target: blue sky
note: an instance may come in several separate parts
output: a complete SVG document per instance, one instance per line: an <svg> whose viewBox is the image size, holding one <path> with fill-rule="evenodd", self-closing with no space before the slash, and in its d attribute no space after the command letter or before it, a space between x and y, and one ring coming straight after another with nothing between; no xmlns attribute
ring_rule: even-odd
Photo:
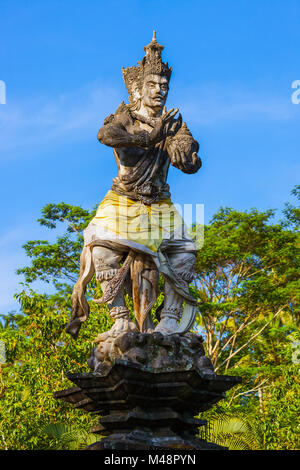
<svg viewBox="0 0 300 470"><path fill-rule="evenodd" d="M208 1L146 0L125 1L75 0L0 0L0 79L6 82L7 104L0 104L1 225L0 230L0 312L5 313L18 306L12 295L19 290L15 269L28 263L21 247L29 239L54 237L36 223L42 207L49 202L65 202L90 208L100 201L109 188L116 169L112 151L97 142L96 135L105 117L116 109L122 100L127 101L127 93L122 80L121 67L133 65L144 56L143 46L150 42L153 29L157 30L158 41L165 46L163 58L173 67L168 107L178 107L194 136L199 141L203 167L196 175L186 175L171 167L169 177L174 203L204 203L206 223L221 205L243 210L253 207L263 210L270 208L282 209L285 201L291 200L290 191L299 181L299 141L300 106L292 103L292 82L300 78L300 0L212 0Z"/></svg>

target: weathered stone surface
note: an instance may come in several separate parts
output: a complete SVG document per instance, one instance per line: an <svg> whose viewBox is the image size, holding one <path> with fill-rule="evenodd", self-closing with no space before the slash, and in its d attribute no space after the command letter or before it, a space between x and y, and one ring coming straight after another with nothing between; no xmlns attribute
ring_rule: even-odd
<svg viewBox="0 0 300 470"><path fill-rule="evenodd" d="M118 172L109 191L99 206L96 214L84 231L84 245L80 261L80 273L71 297L72 316L65 330L76 339L80 328L89 315L89 304L85 296L86 289L93 276L100 283L103 295L100 299L93 299L96 303L107 304L114 323L109 331L100 333L97 338L98 343L103 342L102 351L109 350L114 340L119 334L132 331L149 332L155 330L165 335L187 332L193 325L198 309L198 301L190 294L189 283L193 281L197 246L188 230L180 213L171 201L170 187L167 182L170 165L187 174L195 174L202 166L201 158L197 155L199 145L176 108L168 111L165 106L168 94L171 69L162 59L161 54L164 47L158 43L154 33L151 43L144 48L146 54L136 67L123 68L123 77L129 93L129 104L122 102L116 111L107 117L98 133L98 139L101 143L114 149ZM157 317L159 323L154 327L151 312L158 297L159 272L164 277L164 302ZM130 319L124 296L124 286L132 298L135 322Z"/></svg>
<svg viewBox="0 0 300 470"><path fill-rule="evenodd" d="M240 377L221 376L194 366L183 369L178 368L171 370L155 369L139 364L118 359L106 371L75 374L68 374L69 379L77 386L70 389L56 392L54 396L72 404L76 407L102 415L99 419L99 425L91 431L106 437L98 443L91 445L89 449L134 449L167 448L191 449L217 448L217 446L195 438L199 427L206 422L193 417L201 412L207 410L220 400L225 397L225 392L240 381Z"/></svg>
<svg viewBox="0 0 300 470"><path fill-rule="evenodd" d="M146 430L135 429L127 434L121 433L112 435L108 438L105 438L87 447L87 450L157 450L166 450L170 449L187 450L225 450L226 448L206 441L202 439L197 439L188 434L181 437L178 435L169 431L163 430L159 433L156 433Z"/></svg>
<svg viewBox="0 0 300 470"><path fill-rule="evenodd" d="M104 372L114 363L117 358L131 363L143 365L146 369L153 370L169 370L198 368L209 373L213 373L213 366L209 358L205 357L202 337L196 334L188 333L181 335L176 334L168 336L158 332L148 333L131 332L121 334L116 339L109 338L93 349L91 357L88 362L90 367L93 371Z"/></svg>
<svg viewBox="0 0 300 470"><path fill-rule="evenodd" d="M187 174L196 173L202 165L198 155L199 145L192 135L177 109L166 110L165 106L168 94L171 69L161 58L163 46L158 43L154 34L151 43L144 48L146 54L138 66L122 70L129 95L129 104L121 103L115 113L107 117L98 133L98 138L101 143L113 148L119 174L114 178L112 187L99 206L96 215L84 231L84 245L80 261L80 273L71 297L72 316L65 330L76 340L80 327L89 316L89 305L85 296L87 286L93 277L100 283L103 294L101 298L92 300L100 304L107 304L114 323L109 331L101 332L94 341L96 345L88 362L92 372L83 374L69 374L69 379L77 386L57 392L53 396L74 406L100 415L99 424L92 431L105 437L88 449L149 449L154 448L203 449L220 448L195 437L204 421L193 417L210 408L225 396L225 392L241 380L237 377L219 376L215 374L211 361L205 355L201 336L190 333L200 306L190 292L189 286L194 276L197 247L187 229L181 216L171 201L167 178L170 164ZM158 324L154 325L152 315L159 293L159 273L164 279L164 301L155 312ZM130 317L124 294L125 289L132 298L135 322Z"/></svg>

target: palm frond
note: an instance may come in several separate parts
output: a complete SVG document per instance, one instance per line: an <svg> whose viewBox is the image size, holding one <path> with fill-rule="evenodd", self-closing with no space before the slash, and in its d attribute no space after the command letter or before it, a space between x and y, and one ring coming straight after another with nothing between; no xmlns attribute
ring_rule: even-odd
<svg viewBox="0 0 300 470"><path fill-rule="evenodd" d="M214 415L209 420L205 430L204 431L206 439L217 444L227 447L231 450L252 450L259 449L259 442L256 433L255 426L250 421L243 417L239 416L230 416L223 413ZM201 437L204 437L202 433Z"/></svg>
<svg viewBox="0 0 300 470"><path fill-rule="evenodd" d="M51 423L44 428L43 431L46 435L52 439L52 443L51 447L56 450L83 450L89 445L100 439L95 435L85 430L70 426L60 423Z"/></svg>

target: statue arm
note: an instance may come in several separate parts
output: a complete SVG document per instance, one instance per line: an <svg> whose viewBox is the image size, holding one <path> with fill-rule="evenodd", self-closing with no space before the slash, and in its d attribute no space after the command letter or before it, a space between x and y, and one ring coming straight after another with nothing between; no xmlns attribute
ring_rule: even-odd
<svg viewBox="0 0 300 470"><path fill-rule="evenodd" d="M185 173L191 174L195 173L200 169L202 165L201 158L197 154L199 147L198 142L194 139L192 135L188 129L185 123L179 129L173 136L167 138L167 149L172 165Z"/></svg>
<svg viewBox="0 0 300 470"><path fill-rule="evenodd" d="M105 145L116 148L136 147L143 148L147 148L163 140L165 136L164 130L167 123L172 120L175 115L178 111L173 109L167 112L165 111L162 116L157 119L151 132L148 132L143 130L137 131L133 134L128 131L132 126L132 122L127 109L126 105L122 103L115 114L111 115L105 119L104 124L100 129L98 133L98 140Z"/></svg>
<svg viewBox="0 0 300 470"><path fill-rule="evenodd" d="M100 129L97 136L99 141L105 145L115 148L134 147L140 147L145 148L150 145L150 137L148 132L144 131L137 133L133 134L128 132L124 126L120 123L113 122L112 124L104 124Z"/></svg>

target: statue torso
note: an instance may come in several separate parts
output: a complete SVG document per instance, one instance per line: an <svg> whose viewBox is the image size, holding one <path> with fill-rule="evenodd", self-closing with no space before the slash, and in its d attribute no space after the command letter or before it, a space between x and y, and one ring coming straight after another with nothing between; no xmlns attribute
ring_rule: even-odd
<svg viewBox="0 0 300 470"><path fill-rule="evenodd" d="M114 153L118 167L118 176L113 179L112 189L119 194L125 195L134 200L140 200L147 204L165 199L170 198L169 185L166 183L170 161L168 154L165 148L165 141L145 149L137 147L131 147L114 149ZM151 131L151 126L136 119L126 122L126 129L129 133L134 134L144 130Z"/></svg>
<svg viewBox="0 0 300 470"><path fill-rule="evenodd" d="M166 137L158 143L145 148L137 145L128 145L124 134L130 136L141 133L150 135L156 120L140 115L132 110L123 102L115 113L106 118L103 126L99 132L102 136L99 140L105 144L104 136L110 136L107 145L113 147L118 169L118 174L113 180L112 190L117 193L128 197L134 200L140 200L146 204L150 204L170 198L170 189L167 183L168 172L170 163L186 173L195 173L201 167L201 160L196 154L199 146L188 129L180 116L169 121L165 132ZM114 141L119 145L114 146ZM180 159L176 153L180 153Z"/></svg>

